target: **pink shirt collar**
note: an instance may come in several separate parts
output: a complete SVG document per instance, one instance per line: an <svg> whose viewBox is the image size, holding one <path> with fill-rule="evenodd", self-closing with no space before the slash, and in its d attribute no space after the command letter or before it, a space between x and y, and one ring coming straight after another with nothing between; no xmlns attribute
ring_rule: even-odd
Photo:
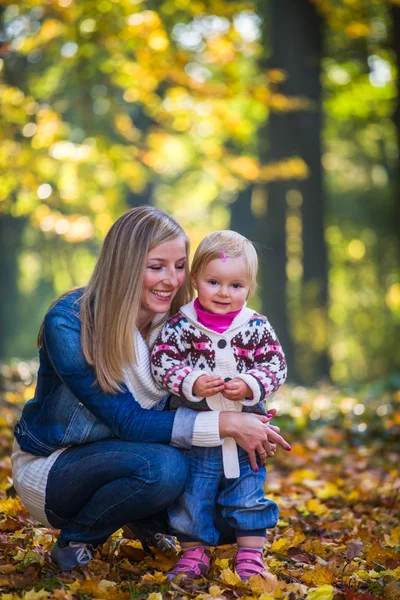
<svg viewBox="0 0 400 600"><path fill-rule="evenodd" d="M197 297L194 302L194 307L196 311L198 317L198 321L203 325L209 329L218 333L224 333L229 327L232 323L235 317L240 313L242 309L240 309L237 311L221 315L219 314L214 314L203 310L203 309Z"/></svg>

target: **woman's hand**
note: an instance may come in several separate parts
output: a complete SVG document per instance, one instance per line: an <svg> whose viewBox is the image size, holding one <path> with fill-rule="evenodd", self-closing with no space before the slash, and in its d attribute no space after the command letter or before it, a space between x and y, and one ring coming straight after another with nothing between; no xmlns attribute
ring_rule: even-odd
<svg viewBox="0 0 400 600"><path fill-rule="evenodd" d="M238 444L248 453L251 466L254 471L258 470L256 453L258 454L260 464L265 466L267 456L274 456L277 445L288 451L292 450L286 441L279 433L279 427L269 425L271 418L276 414L276 410L269 410L269 416L257 415L249 413L241 413L222 411L220 414L220 438L233 437Z"/></svg>

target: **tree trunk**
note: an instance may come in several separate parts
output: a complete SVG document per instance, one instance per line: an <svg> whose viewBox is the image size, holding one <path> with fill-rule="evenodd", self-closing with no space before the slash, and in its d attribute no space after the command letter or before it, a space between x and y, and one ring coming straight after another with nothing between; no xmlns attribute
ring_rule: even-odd
<svg viewBox="0 0 400 600"><path fill-rule="evenodd" d="M25 220L2 214L0 217L0 280L2 283L2 289L0 307L0 361L6 361L11 358L8 352L8 347L10 339L15 335L19 326L18 301L18 255L21 245L21 240L23 229L25 225Z"/></svg>
<svg viewBox="0 0 400 600"><path fill-rule="evenodd" d="M261 154L263 162L277 162L296 156L302 158L309 167L309 177L302 181L291 179L273 182L268 185L267 213L262 228L265 232L265 243L272 249L268 254L269 260L264 269L264 282L265 311L277 329L288 358L289 371L293 378L305 381L328 375L329 367L327 356L327 256L324 238L324 207L321 158L321 129L322 121L320 71L322 48L322 33L321 20L313 4L307 0L270 0L270 14L264 14L265 23L270 21L271 57L267 64L268 68L284 70L286 78L278 90L289 99L301 97L309 99L309 107L283 112L271 111L267 129L263 132ZM299 240L302 251L303 280L299 290L301 298L296 309L291 306L288 318L288 284L286 273L289 269L287 253L287 237L293 222L298 222ZM296 330L296 362L292 338ZM293 323L289 327L289 316ZM301 250L297 259L301 260Z"/></svg>
<svg viewBox="0 0 400 600"><path fill-rule="evenodd" d="M232 205L231 211L230 228L235 231L239 232L253 242L256 237L256 224L254 216L252 212L251 204L253 189L253 185L250 185L239 192L238 197Z"/></svg>
<svg viewBox="0 0 400 600"><path fill-rule="evenodd" d="M395 4L391 4L392 20L392 46L395 54L397 69L397 101L394 113L392 118L397 132L398 147L400 151L400 6ZM397 160L397 169L393 187L393 198L394 204L393 209L393 229L397 237L399 250L400 248L400 238L399 234L400 230L400 159Z"/></svg>

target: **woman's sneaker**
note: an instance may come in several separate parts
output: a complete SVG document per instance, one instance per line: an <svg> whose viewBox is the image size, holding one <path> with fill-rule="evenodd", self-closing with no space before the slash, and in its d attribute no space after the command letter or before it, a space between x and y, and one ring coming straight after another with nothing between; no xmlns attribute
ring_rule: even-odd
<svg viewBox="0 0 400 600"><path fill-rule="evenodd" d="M239 548L236 558L236 571L243 582L249 581L250 577L265 574L265 567L262 556L262 550L247 548Z"/></svg>
<svg viewBox="0 0 400 600"><path fill-rule="evenodd" d="M210 567L210 551L204 546L185 549L182 555L178 560L174 567L167 574L167 579L172 580L179 575L183 574L185 576L181 579L196 579L206 574Z"/></svg>
<svg viewBox="0 0 400 600"><path fill-rule="evenodd" d="M62 571L66 571L71 570L76 567L86 567L93 556L92 554L93 548L90 544L70 542L64 545L57 540L57 541L51 550L50 555L52 559Z"/></svg>

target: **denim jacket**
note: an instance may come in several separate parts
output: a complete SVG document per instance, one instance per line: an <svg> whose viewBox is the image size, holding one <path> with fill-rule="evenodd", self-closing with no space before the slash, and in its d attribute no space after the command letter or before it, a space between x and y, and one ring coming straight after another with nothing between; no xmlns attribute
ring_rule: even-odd
<svg viewBox="0 0 400 600"><path fill-rule="evenodd" d="M114 437L129 441L165 443L181 447L190 447L196 413L186 410L175 413L158 410L151 411L142 408L124 385L123 391L113 395L105 393L97 384L94 370L85 359L81 346L80 299L84 289L79 289L60 299L47 313L44 320L43 341L39 356L40 361L35 397L25 404L21 417L14 429L15 436L22 450L37 456L47 456L61 448Z"/></svg>

